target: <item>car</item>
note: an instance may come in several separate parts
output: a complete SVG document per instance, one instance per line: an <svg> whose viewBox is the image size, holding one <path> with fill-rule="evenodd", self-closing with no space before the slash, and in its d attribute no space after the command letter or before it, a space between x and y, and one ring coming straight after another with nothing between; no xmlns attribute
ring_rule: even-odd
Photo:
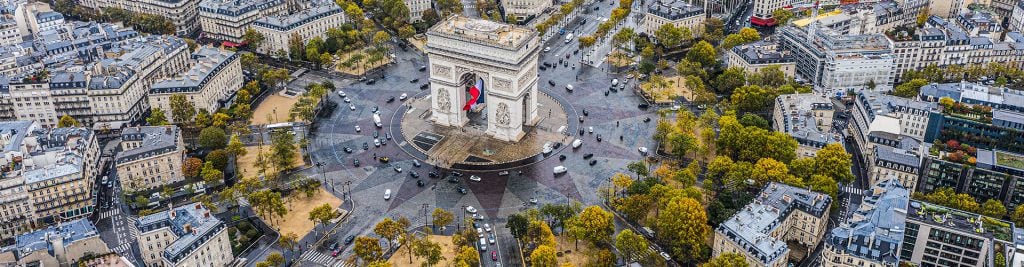
<svg viewBox="0 0 1024 267"><path fill-rule="evenodd" d="M457 191L460 193L464 195L466 195L468 192L465 188L461 187L459 187L458 186Z"/></svg>
<svg viewBox="0 0 1024 267"><path fill-rule="evenodd" d="M389 200L391 197L391 191L390 189L386 189L384 194L384 198L385 200Z"/></svg>
<svg viewBox="0 0 1024 267"><path fill-rule="evenodd" d="M475 207L471 206L466 206L465 210L470 213L473 214L477 213L478 211Z"/></svg>
<svg viewBox="0 0 1024 267"><path fill-rule="evenodd" d="M588 127L588 132L592 134L594 131L593 127L591 126L592 127Z"/></svg>
<svg viewBox="0 0 1024 267"><path fill-rule="evenodd" d="M456 177L460 177L464 175L462 173L457 171L453 171L451 174Z"/></svg>
<svg viewBox="0 0 1024 267"><path fill-rule="evenodd" d="M329 250L333 250L338 249L339 245L339 243L335 241L336 242L332 242L328 247Z"/></svg>
<svg viewBox="0 0 1024 267"><path fill-rule="evenodd" d="M422 180L417 179L417 186L419 187L423 187L425 186L425 182Z"/></svg>
<svg viewBox="0 0 1024 267"><path fill-rule="evenodd" d="M482 181L481 177L475 175L471 175L469 179L472 181L477 182L478 182Z"/></svg>
<svg viewBox="0 0 1024 267"><path fill-rule="evenodd" d="M634 75L633 74L629 74L624 78L629 79L635 78L634 77Z"/></svg>
<svg viewBox="0 0 1024 267"><path fill-rule="evenodd" d="M459 178L454 176L449 176L447 180L450 183L459 183Z"/></svg>
<svg viewBox="0 0 1024 267"><path fill-rule="evenodd" d="M331 257L337 257L338 255L341 251L340 249L335 249L336 250L333 250L331 255L333 256Z"/></svg>
<svg viewBox="0 0 1024 267"><path fill-rule="evenodd" d="M360 82L364 82L368 79L364 76L361 77L357 80Z"/></svg>
<svg viewBox="0 0 1024 267"><path fill-rule="evenodd" d="M589 116L589 112L585 109L583 109L582 112L583 116Z"/></svg>
<svg viewBox="0 0 1024 267"><path fill-rule="evenodd" d="M643 121L643 122L648 123L651 121L651 118L647 117L649 118L645 118Z"/></svg>
<svg viewBox="0 0 1024 267"><path fill-rule="evenodd" d="M422 65L418 70L421 72L426 71L427 67L424 65Z"/></svg>
<svg viewBox="0 0 1024 267"><path fill-rule="evenodd" d="M419 82L419 78L414 78L416 79L410 80L410 83L417 83Z"/></svg>
<svg viewBox="0 0 1024 267"><path fill-rule="evenodd" d="M639 105L638 103L638 108L641 109L645 109L649 108L649 105L646 103L640 103Z"/></svg>
<svg viewBox="0 0 1024 267"><path fill-rule="evenodd" d="M543 51L546 52L548 52L552 49L549 47L545 47Z"/></svg>
<svg viewBox="0 0 1024 267"><path fill-rule="evenodd" d="M364 142L363 146L364 150L368 150L368 143Z"/></svg>
<svg viewBox="0 0 1024 267"><path fill-rule="evenodd" d="M589 154L585 154L583 157L583 159L589 159L593 157L595 155L592 153L587 153Z"/></svg>
<svg viewBox="0 0 1024 267"><path fill-rule="evenodd" d="M548 81L549 85L554 86L557 84L551 80L550 80Z"/></svg>
<svg viewBox="0 0 1024 267"><path fill-rule="evenodd" d="M354 151L351 148L346 146L345 148L344 146L344 151L347 153L351 153Z"/></svg>
<svg viewBox="0 0 1024 267"><path fill-rule="evenodd" d="M488 238L488 242L491 244L495 244L496 240L495 241L495 236L493 234Z"/></svg>
<svg viewBox="0 0 1024 267"><path fill-rule="evenodd" d="M360 165L360 163L358 159L354 159L353 161L353 165L356 167L359 167Z"/></svg>
<svg viewBox="0 0 1024 267"><path fill-rule="evenodd" d="M375 79L368 79L365 83L365 84L370 85L376 84L374 83L376 82Z"/></svg>
<svg viewBox="0 0 1024 267"><path fill-rule="evenodd" d="M572 90L573 92L573 86L571 84L567 84L565 88L566 90L571 92Z"/></svg>
<svg viewBox="0 0 1024 267"><path fill-rule="evenodd" d="M597 160L591 160L589 163L590 166L593 166L597 164Z"/></svg>
<svg viewBox="0 0 1024 267"><path fill-rule="evenodd" d="M372 113L379 114L379 106L374 106L371 111Z"/></svg>
<svg viewBox="0 0 1024 267"><path fill-rule="evenodd" d="M381 157L379 157L378 160L382 163L388 163L390 160L390 158L385 156Z"/></svg>
<svg viewBox="0 0 1024 267"><path fill-rule="evenodd" d="M355 127L355 131L357 132L361 132L361 127L357 125Z"/></svg>
<svg viewBox="0 0 1024 267"><path fill-rule="evenodd" d="M489 225L490 224L485 223L483 228L485 228L483 229L487 232L491 232L492 229L491 228Z"/></svg>
<svg viewBox="0 0 1024 267"><path fill-rule="evenodd" d="M537 204L538 202L539 201L535 198L531 197L529 201L530 201L531 204Z"/></svg>
<svg viewBox="0 0 1024 267"><path fill-rule="evenodd" d="M678 105L674 105L669 109L672 111L677 111L681 108L680 105L676 104Z"/></svg>
<svg viewBox="0 0 1024 267"><path fill-rule="evenodd" d="M559 158L560 161L564 161L567 157L566 155L560 155Z"/></svg>
<svg viewBox="0 0 1024 267"><path fill-rule="evenodd" d="M409 174L410 176L414 178L418 178L420 177L418 173L413 171L412 170Z"/></svg>
<svg viewBox="0 0 1024 267"><path fill-rule="evenodd" d="M379 131L374 131L373 136L376 140L379 136Z"/></svg>
<svg viewBox="0 0 1024 267"><path fill-rule="evenodd" d="M428 177L432 178L436 178L439 177L438 173L434 172L429 172L428 175Z"/></svg>
<svg viewBox="0 0 1024 267"><path fill-rule="evenodd" d="M581 123L585 121L584 120L583 116L578 116L579 123L580 121Z"/></svg>
<svg viewBox="0 0 1024 267"><path fill-rule="evenodd" d="M377 138L373 139L374 146L376 147L380 147L380 143L379 139L375 139Z"/></svg>
<svg viewBox="0 0 1024 267"><path fill-rule="evenodd" d="M387 140L391 140L392 138L390 134L391 133L385 133L385 139Z"/></svg>
<svg viewBox="0 0 1024 267"><path fill-rule="evenodd" d="M485 234L482 228L476 228L476 232L478 233L478 237L482 239L485 237Z"/></svg>
<svg viewBox="0 0 1024 267"><path fill-rule="evenodd" d="M481 251L487 251L488 249L486 245L486 241L485 238L481 237L480 238L479 246Z"/></svg>
<svg viewBox="0 0 1024 267"><path fill-rule="evenodd" d="M394 168L393 168L395 172L400 173L402 172L402 168L399 166L394 166Z"/></svg>
<svg viewBox="0 0 1024 267"><path fill-rule="evenodd" d="M391 103L395 101L395 97L393 96L391 97L389 97L386 101L386 103Z"/></svg>
<svg viewBox="0 0 1024 267"><path fill-rule="evenodd" d="M596 137L597 142L601 142L602 141L602 137L599 133Z"/></svg>
<svg viewBox="0 0 1024 267"><path fill-rule="evenodd" d="M667 260L671 260L671 256L665 252L660 252L659 255L665 259Z"/></svg>
<svg viewBox="0 0 1024 267"><path fill-rule="evenodd" d="M429 88L429 83L424 83L426 84L422 84L420 87L421 90L424 90Z"/></svg>
<svg viewBox="0 0 1024 267"><path fill-rule="evenodd" d="M497 174L500 176L505 176L509 175L509 172L507 171L502 171Z"/></svg>
<svg viewBox="0 0 1024 267"><path fill-rule="evenodd" d="M351 99L347 97L346 97L342 100L346 103L350 103L351 101Z"/></svg>
<svg viewBox="0 0 1024 267"><path fill-rule="evenodd" d="M545 62L544 64L543 62L543 66L547 67L551 67L552 65L551 63Z"/></svg>
<svg viewBox="0 0 1024 267"><path fill-rule="evenodd" d="M336 93L341 97L345 97L348 95L343 91L340 90Z"/></svg>
<svg viewBox="0 0 1024 267"><path fill-rule="evenodd" d="M414 159L412 164L414 165L412 166L419 168L417 167L421 167L421 163L416 159ZM390 136L389 133L388 136Z"/></svg>
<svg viewBox="0 0 1024 267"><path fill-rule="evenodd" d="M638 150L642 155L646 155L648 153L648 149L645 147L638 147Z"/></svg>
<svg viewBox="0 0 1024 267"><path fill-rule="evenodd" d="M545 71L547 68L543 66L538 66L538 69L542 71Z"/></svg>
<svg viewBox="0 0 1024 267"><path fill-rule="evenodd" d="M707 107L705 104L700 104L702 105L698 105L698 109L700 110L704 110L708 108Z"/></svg>
<svg viewBox="0 0 1024 267"><path fill-rule="evenodd" d="M349 107L350 110L355 110L356 109L355 106L350 104Z"/></svg>
<svg viewBox="0 0 1024 267"><path fill-rule="evenodd" d="M354 243L355 235L349 235L349 236L345 238L344 243L347 245L352 243L353 241Z"/></svg>
<svg viewBox="0 0 1024 267"><path fill-rule="evenodd" d="M399 100L403 101L407 99L408 95L406 93L402 93L399 97Z"/></svg>
<svg viewBox="0 0 1024 267"><path fill-rule="evenodd" d="M478 214L473 214L471 217L475 220L481 220L481 221L485 219L486 218L482 215Z"/></svg>
<svg viewBox="0 0 1024 267"><path fill-rule="evenodd" d="M497 256L497 252L496 251L492 251L491 254L492 261L496 261L498 260ZM494 238L490 239L493 240L493 239ZM493 243L494 242L490 243L493 244Z"/></svg>
<svg viewBox="0 0 1024 267"><path fill-rule="evenodd" d="M560 174L566 173L567 172L567 168L563 166L560 165L553 168L553 173L557 175Z"/></svg>

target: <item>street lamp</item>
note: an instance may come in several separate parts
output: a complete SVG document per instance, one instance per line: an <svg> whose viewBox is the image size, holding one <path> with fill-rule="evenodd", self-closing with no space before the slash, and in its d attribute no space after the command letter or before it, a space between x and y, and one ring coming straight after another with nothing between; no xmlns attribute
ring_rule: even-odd
<svg viewBox="0 0 1024 267"><path fill-rule="evenodd" d="M424 226L426 226L428 221L427 220L427 209L429 205L427 203L423 203L422 205L424 217Z"/></svg>
<svg viewBox="0 0 1024 267"><path fill-rule="evenodd" d="M458 223L460 232L461 230L461 222L464 222L465 220L466 209L466 205L462 205L462 220ZM467 227L469 227L468 224Z"/></svg>

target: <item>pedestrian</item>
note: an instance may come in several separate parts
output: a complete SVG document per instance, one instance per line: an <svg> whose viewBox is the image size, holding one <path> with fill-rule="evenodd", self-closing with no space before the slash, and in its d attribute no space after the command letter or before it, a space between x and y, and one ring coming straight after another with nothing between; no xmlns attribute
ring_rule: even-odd
<svg viewBox="0 0 1024 267"><path fill-rule="evenodd" d="M616 127L619 127L620 123L619 121L616 121Z"/></svg>
<svg viewBox="0 0 1024 267"><path fill-rule="evenodd" d="M623 137L624 136L620 135L620 141L623 141Z"/></svg>

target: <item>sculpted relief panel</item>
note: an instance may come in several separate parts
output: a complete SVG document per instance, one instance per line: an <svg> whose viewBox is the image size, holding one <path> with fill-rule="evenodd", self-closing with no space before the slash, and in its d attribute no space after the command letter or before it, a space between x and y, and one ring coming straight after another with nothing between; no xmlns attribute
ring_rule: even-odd
<svg viewBox="0 0 1024 267"><path fill-rule="evenodd" d="M451 79L451 67L437 65L433 65L433 76L437 76L440 78L447 79Z"/></svg>

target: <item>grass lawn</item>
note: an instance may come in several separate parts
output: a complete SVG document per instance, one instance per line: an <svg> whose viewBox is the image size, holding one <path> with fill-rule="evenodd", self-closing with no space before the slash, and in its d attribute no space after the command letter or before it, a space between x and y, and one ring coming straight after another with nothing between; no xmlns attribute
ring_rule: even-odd
<svg viewBox="0 0 1024 267"><path fill-rule="evenodd" d="M253 113L251 124L254 125L263 125L289 121L288 120L289 112L294 105L299 99L299 97L286 97L279 94L276 94L269 96L256 107Z"/></svg>
<svg viewBox="0 0 1024 267"><path fill-rule="evenodd" d="M996 151L996 160L998 165L1000 165L1024 170L1024 158L1019 155L1004 152Z"/></svg>
<svg viewBox="0 0 1024 267"><path fill-rule="evenodd" d="M341 205L342 201L322 188L320 188L318 193L313 198L306 198L305 194L296 193L284 198L284 201L289 210L282 220L282 218L276 218L272 221L264 220L270 223L271 226L280 229L281 233L284 234L289 232L294 233L298 236L301 237L312 230L314 226L314 222L308 220L308 214L312 209L325 203L329 204L333 207L337 207Z"/></svg>
<svg viewBox="0 0 1024 267"><path fill-rule="evenodd" d="M364 54L364 58L362 62L353 66L350 68L346 68L339 63L344 62L350 57L356 53L355 51L342 54L338 58L335 62L337 62L336 66L336 70L340 72L357 76L362 75L367 71L386 64L387 64L393 61L389 56L385 55L383 59L375 64L371 64L368 60L370 57L368 52L364 50L359 52Z"/></svg>
<svg viewBox="0 0 1024 267"><path fill-rule="evenodd" d="M692 101L693 97L692 93L684 84L685 82L682 76L665 77L669 85L664 88L654 88L651 82L645 82L641 84L641 89L654 97L655 103L669 103L673 101L675 96L681 96Z"/></svg>
<svg viewBox="0 0 1024 267"><path fill-rule="evenodd" d="M556 236L556 240L558 244L556 251L561 251L563 254L558 260L560 264L569 263L573 266L586 266L590 255L596 255L597 250L593 248L585 241L580 239L578 249L577 248L574 241L565 235L561 236ZM565 253L563 252L570 251L570 253Z"/></svg>
<svg viewBox="0 0 1024 267"><path fill-rule="evenodd" d="M247 153L238 159L239 172L242 176L240 177L253 178L257 177L259 168L256 164L259 152L259 146L248 146L246 149ZM302 159L301 153L296 153L293 162L295 167L304 165L304 161ZM268 157L272 150L271 144L265 144L263 147L264 157ZM273 171L272 165L268 162L268 171ZM297 147L295 151L299 151Z"/></svg>
<svg viewBox="0 0 1024 267"><path fill-rule="evenodd" d="M452 260L455 256L454 247L451 241L452 240L451 236L429 235L427 238L441 246L441 255L445 258L434 266L452 266L453 264ZM410 267L416 267L421 266L422 260L414 256L412 257L413 263L409 264L408 248L403 247L396 251L388 261L392 266L401 267L407 266ZM490 258L480 260L490 260Z"/></svg>

